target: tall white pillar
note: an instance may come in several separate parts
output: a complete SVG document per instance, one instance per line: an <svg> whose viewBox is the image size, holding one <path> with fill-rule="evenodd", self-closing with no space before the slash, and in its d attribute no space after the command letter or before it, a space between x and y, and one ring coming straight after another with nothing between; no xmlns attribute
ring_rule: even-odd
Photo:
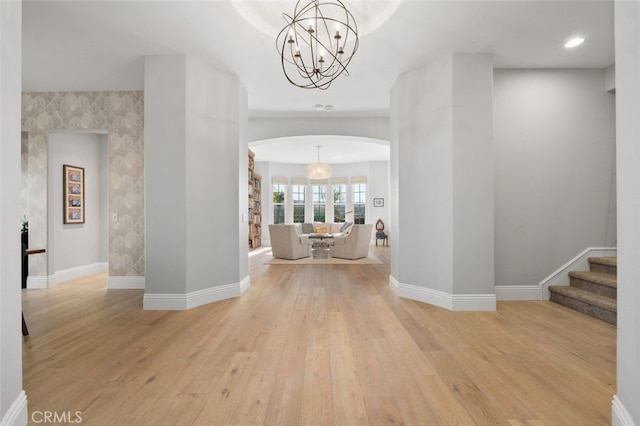
<svg viewBox="0 0 640 426"><path fill-rule="evenodd" d="M637 363L640 358L640 270L640 171L640 161L640 3L635 1L615 1L615 58L617 186L618 283L617 308L618 312L617 329L617 392L613 399L612 412L612 425L640 425L640 370Z"/></svg>
<svg viewBox="0 0 640 426"><path fill-rule="evenodd" d="M12 2L0 2L0 424L28 424L27 400L22 384L21 291L20 280L21 251L20 238L20 191L16 189L16 184L21 178L21 41L22 4L19 0Z"/></svg>
<svg viewBox="0 0 640 426"><path fill-rule="evenodd" d="M391 119L391 161L392 225L395 234L392 254L390 284L400 296L415 299L454 310L495 310L494 271L494 202L492 128L492 99L493 67L491 54L451 54L425 67L402 74L392 90Z"/></svg>
<svg viewBox="0 0 640 426"><path fill-rule="evenodd" d="M145 61L145 111L146 275L144 309L187 309L207 303L241 295L249 287L247 246L248 226L245 219L247 211L247 95L238 78L214 69L198 59L178 55L147 57Z"/></svg>

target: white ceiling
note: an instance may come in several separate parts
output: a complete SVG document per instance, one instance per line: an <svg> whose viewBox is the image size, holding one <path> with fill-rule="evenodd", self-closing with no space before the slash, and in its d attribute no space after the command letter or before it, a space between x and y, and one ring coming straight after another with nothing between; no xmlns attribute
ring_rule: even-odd
<svg viewBox="0 0 640 426"><path fill-rule="evenodd" d="M390 90L399 74L427 63L450 52L491 52L496 68L607 68L614 62L613 0L564 1L398 0L351 0L364 3L365 18L356 19L363 30L379 10L395 11L386 22L361 37L360 47L349 68L350 76L339 79L326 91L300 89L290 84L283 75L275 44L275 34L269 36L246 21L229 0L171 1L25 0L23 4L23 90L30 91L136 90L143 90L143 56L157 54L187 54L203 58L217 68L237 74L247 89L250 116L380 116L388 113ZM292 13L296 1L271 0L253 1L233 0L247 7L260 7L258 14L269 25L277 27L282 12ZM587 41L578 48L569 51L562 46L573 35L583 35ZM314 110L317 104L334 106L331 113ZM306 149L314 151L316 142L310 141Z"/></svg>

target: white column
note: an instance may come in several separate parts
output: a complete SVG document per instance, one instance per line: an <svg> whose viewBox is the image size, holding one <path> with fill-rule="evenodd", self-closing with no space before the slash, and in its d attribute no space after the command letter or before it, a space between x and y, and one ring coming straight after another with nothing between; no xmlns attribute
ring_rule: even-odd
<svg viewBox="0 0 640 426"><path fill-rule="evenodd" d="M247 225L242 218L247 209L247 145L246 138L247 116L247 96L237 77L214 70L198 59L181 56L154 56L146 58L145 67L146 266L145 309L185 309L240 295L248 288Z"/></svg>
<svg viewBox="0 0 640 426"><path fill-rule="evenodd" d="M391 227L394 231L394 247L392 251L390 283L400 296L411 298L455 310L495 310L493 237L494 219L492 124L492 57L486 54L451 54L423 68L403 74L397 81L392 91L391 120Z"/></svg>
<svg viewBox="0 0 640 426"><path fill-rule="evenodd" d="M640 285L640 220L640 127L640 3L631 1L615 1L615 60L617 159L617 179L618 273L617 370L617 392L613 399L612 414L612 424L618 425L640 424L640 370L637 363L640 357Z"/></svg>
<svg viewBox="0 0 640 426"><path fill-rule="evenodd" d="M21 293L21 283L20 206L20 192L15 185L21 181L21 40L22 5L20 1L13 2L0 2L0 285L0 424L26 424L28 419L26 398L22 384Z"/></svg>

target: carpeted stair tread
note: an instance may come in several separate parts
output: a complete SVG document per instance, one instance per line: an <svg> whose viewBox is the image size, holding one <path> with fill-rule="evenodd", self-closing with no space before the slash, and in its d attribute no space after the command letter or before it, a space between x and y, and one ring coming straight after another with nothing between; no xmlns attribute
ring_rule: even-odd
<svg viewBox="0 0 640 426"><path fill-rule="evenodd" d="M607 274L613 276L617 276L617 257L588 257L589 265L589 270L593 272L597 272Z"/></svg>
<svg viewBox="0 0 640 426"><path fill-rule="evenodd" d="M570 277L599 284L605 286L613 288L617 288L617 280L616 276L610 274L598 272L584 271L571 271L568 273L569 277Z"/></svg>
<svg viewBox="0 0 640 426"><path fill-rule="evenodd" d="M551 301L614 325L617 324L617 257L602 257L594 256L588 258L589 266L589 271L572 271L568 272L569 286L549 286Z"/></svg>
<svg viewBox="0 0 640 426"><path fill-rule="evenodd" d="M608 266L612 266L617 267L617 257L589 257L588 260L591 263L595 263Z"/></svg>
<svg viewBox="0 0 640 426"><path fill-rule="evenodd" d="M550 286L549 289L552 293L556 293L564 296L573 299L613 312L617 312L617 303L615 299L595 294L592 292L578 288L569 286Z"/></svg>

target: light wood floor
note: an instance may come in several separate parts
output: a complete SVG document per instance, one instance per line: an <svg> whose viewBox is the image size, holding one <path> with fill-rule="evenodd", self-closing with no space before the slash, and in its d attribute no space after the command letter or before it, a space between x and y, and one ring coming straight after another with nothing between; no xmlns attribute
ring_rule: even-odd
<svg viewBox="0 0 640 426"><path fill-rule="evenodd" d="M251 257L251 288L243 297L184 311L142 311L142 290L105 290L106 276L99 275L60 284L52 289L23 291L24 309L31 335L23 340L24 385L30 411L80 412L83 425L240 425L373 424L441 425L458 424L481 425L605 425L611 422L611 401L615 391L616 327L548 302L499 302L496 312L453 312L397 297L388 289L389 247L371 247L385 265L265 265L263 254Z"/></svg>

